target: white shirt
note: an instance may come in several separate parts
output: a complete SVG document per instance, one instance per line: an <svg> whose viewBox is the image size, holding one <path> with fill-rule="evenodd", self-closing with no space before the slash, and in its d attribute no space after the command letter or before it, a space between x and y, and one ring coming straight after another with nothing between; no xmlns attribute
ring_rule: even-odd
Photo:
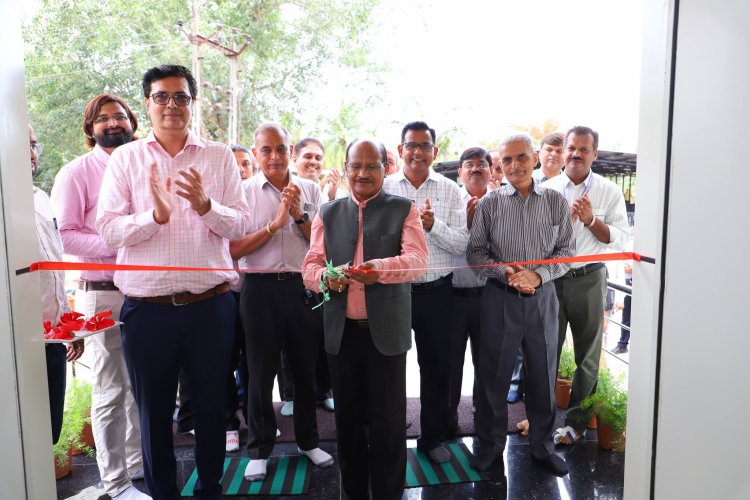
<svg viewBox="0 0 750 500"><path fill-rule="evenodd" d="M36 229L38 243L39 261L62 261L62 243L48 195L43 190L33 187ZM44 271L39 273L41 289L42 313L43 321L50 321L53 326L58 322L61 315L70 311L64 285L64 271Z"/></svg>
<svg viewBox="0 0 750 500"><path fill-rule="evenodd" d="M423 208L425 198L429 200L435 215L434 223L430 231L425 231L429 255L429 269L414 283L424 283L433 281L449 274L452 270L454 256L465 255L468 243L469 235L466 225L465 205L461 201L460 189L456 183L435 171L430 167L428 177L419 188L415 188L405 176L402 170L385 178L383 187L387 192L412 200L418 208Z"/></svg>
<svg viewBox="0 0 750 500"><path fill-rule="evenodd" d="M453 261L454 268L453 273L452 284L454 288L473 288L485 286L487 277L478 275L474 269L470 268L466 258L466 253L454 256ZM462 205L463 203L464 212L468 203L472 196L463 185L460 189ZM487 188L485 196L491 191Z"/></svg>
<svg viewBox="0 0 750 500"><path fill-rule="evenodd" d="M583 195L586 186L590 184L588 191L588 197L592 204L593 215L609 226L610 239L609 243L602 243L593 234L578 218L573 222L573 226L576 245L576 255L591 255L624 251L625 245L629 236L629 227L624 199L621 189L613 182L591 171L584 181L576 186L563 170L561 174L543 183L540 187L559 191L566 199L569 206ZM582 268L587 263L572 263L571 268Z"/></svg>

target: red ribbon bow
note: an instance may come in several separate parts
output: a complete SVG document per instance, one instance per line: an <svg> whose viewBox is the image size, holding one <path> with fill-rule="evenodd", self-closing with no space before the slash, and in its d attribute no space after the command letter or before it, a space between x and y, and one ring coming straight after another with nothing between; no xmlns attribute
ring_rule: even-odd
<svg viewBox="0 0 750 500"><path fill-rule="evenodd" d="M85 324L86 330L91 331L97 331L112 326L116 323L111 318L112 313L111 309L106 311L103 311L91 317Z"/></svg>
<svg viewBox="0 0 750 500"><path fill-rule="evenodd" d="M107 310L99 313L93 316L88 320L84 320L84 315L74 311L63 314L60 318L58 324L53 327L50 321L44 321L43 326L45 339L69 340L75 338L75 332L85 329L92 332L104 329L112 326L116 323L109 317L113 314L111 310Z"/></svg>

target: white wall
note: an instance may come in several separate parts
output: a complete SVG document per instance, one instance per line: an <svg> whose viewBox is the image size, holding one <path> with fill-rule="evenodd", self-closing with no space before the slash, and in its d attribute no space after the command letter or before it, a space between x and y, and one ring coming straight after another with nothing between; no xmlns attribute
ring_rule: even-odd
<svg viewBox="0 0 750 500"><path fill-rule="evenodd" d="M658 354L659 294L661 287L663 216L667 153L672 36L674 9L673 1L652 1L644 3L643 50L641 76L639 140L638 148L637 193L634 251L642 255L656 258L656 264L641 263L634 265L632 332L630 351L627 445L624 490L626 499L644 499L650 497L655 392Z"/></svg>
<svg viewBox="0 0 750 500"><path fill-rule="evenodd" d="M0 32L2 36L2 56L0 60L0 337L0 416L0 499L32 499L47 500L56 498L52 456L51 433L39 296L39 280L35 274L15 276L15 270L29 265L37 254L30 168L22 42L18 8L8 1L0 1Z"/></svg>
<svg viewBox="0 0 750 500"><path fill-rule="evenodd" d="M638 179L637 252L651 256L660 249L667 144L671 146L666 255L659 265L665 265L658 420L654 499L750 499L750 445L750 391L747 386L750 375L750 324L747 313L750 245L746 208L750 197L744 181L747 159L750 106L750 3L745 0L710 2L704 0L650 1L646 10ZM658 266L649 269L641 264L634 275L634 338L631 356L628 443L625 492L627 498L648 498L650 467L650 419L652 412L658 318ZM672 20L678 4L672 136L666 138Z"/></svg>

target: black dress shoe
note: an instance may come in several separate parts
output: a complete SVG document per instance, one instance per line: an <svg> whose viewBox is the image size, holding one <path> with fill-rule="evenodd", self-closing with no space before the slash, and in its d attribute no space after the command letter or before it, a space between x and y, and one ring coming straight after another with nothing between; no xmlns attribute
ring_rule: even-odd
<svg viewBox="0 0 750 500"><path fill-rule="evenodd" d="M498 458L504 469L504 464L502 458L502 453L503 452L494 447L487 446L479 448L481 449L469 457L469 463L471 467L478 471L485 471L491 467L498 460Z"/></svg>
<svg viewBox="0 0 750 500"><path fill-rule="evenodd" d="M562 477L568 474L569 468L565 461L556 454L553 454L541 459L532 456L537 463L547 468L551 472L557 476Z"/></svg>

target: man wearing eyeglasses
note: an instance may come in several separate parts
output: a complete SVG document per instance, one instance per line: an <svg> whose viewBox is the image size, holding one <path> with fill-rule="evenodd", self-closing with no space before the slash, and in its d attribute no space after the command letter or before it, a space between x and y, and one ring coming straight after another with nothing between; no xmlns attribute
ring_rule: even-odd
<svg viewBox="0 0 750 500"><path fill-rule="evenodd" d="M479 306L486 279L468 266L465 254L453 257L454 268L452 282L454 309L452 322L450 356L450 420L449 435L455 435L458 431L458 416L457 411L461 395L463 369L467 340L469 341L474 365L474 394L476 390L477 368L479 349ZM489 191L488 185L490 178L491 158L487 151L479 147L473 147L464 151L460 156L458 173L463 185L460 190L462 202L467 213L467 229L471 228L476 207L479 202Z"/></svg>
<svg viewBox="0 0 750 500"><path fill-rule="evenodd" d="M393 152L387 149L387 163L385 173L386 177L394 174L399 171L399 157Z"/></svg>
<svg viewBox="0 0 750 500"><path fill-rule="evenodd" d="M417 209L413 202L387 193L381 189L385 175L386 152L382 144L365 140L351 142L347 148L345 168L352 195L323 205L313 223L310 249L305 259L303 271L307 288L317 291L327 262L349 269L348 278L325 278L331 299L323 305L326 347L336 403L337 449L341 474L342 498L361 499L369 498L368 485L376 499L400 499L403 493L406 470L406 353L411 346L410 281L423 273L427 262L427 248Z"/></svg>
<svg viewBox="0 0 750 500"><path fill-rule="evenodd" d="M441 442L449 435L450 333L453 299L451 286L453 257L464 254L468 240L466 216L458 186L455 182L434 171L431 166L438 152L435 131L423 122L418 121L405 124L398 149L403 161L403 170L386 178L384 188L388 193L402 196L415 202L419 210L429 251L429 269L412 284L412 329L414 330L420 368L421 435L416 446L427 454L434 463L442 463L450 460L450 454Z"/></svg>
<svg viewBox="0 0 750 500"><path fill-rule="evenodd" d="M265 478L267 463L276 442L276 418L272 398L273 382L278 370L282 348L287 352L294 386L294 429L299 453L307 456L316 466L327 467L333 464L332 456L320 448L316 417L317 389L315 370L322 337L323 320L321 310L312 308L320 302L318 294L305 289L300 271L308 249L312 222L310 218L322 203L323 199L317 182L291 175L288 159L295 153L287 130L277 123L263 123L255 130L253 151L262 170L244 185L251 216L247 232L229 244L232 257L240 260L240 268L256 270L245 274L240 297L240 312L245 333L248 372L248 454L251 459L243 475L250 481Z"/></svg>
<svg viewBox="0 0 750 500"><path fill-rule="evenodd" d="M118 249L117 264L127 264L232 269L228 241L244 234L249 215L234 155L228 146L199 138L189 130L192 101L197 94L196 82L188 69L178 65L163 65L146 70L143 79L144 103L154 129L145 138L119 147L112 154L102 183L95 227L108 247ZM179 370L182 366L189 380L195 427L195 454L198 473L196 497L220 499L225 449L224 409L226 393L225 386L234 335L235 301L228 289L239 277L234 270L187 272L164 270L137 272L117 270L113 281L126 297L121 311L122 345L140 415L145 482L151 495L157 499L179 498L172 433L172 414Z"/></svg>
<svg viewBox="0 0 750 500"><path fill-rule="evenodd" d="M107 247L96 231L95 221L101 183L111 154L118 147L131 142L138 125L136 118L125 101L116 95L100 94L91 99L83 111L83 129L87 146L92 150L62 167L56 176L51 198L58 217L64 252L77 258L80 262L96 264L115 264L117 250ZM122 351L120 329L115 328L102 334L86 338L86 354L93 373L91 421L97 456L97 463L104 490L113 498L132 488L132 479L143 479L139 416ZM75 301L75 310L89 317L106 310L111 310L115 318L119 316L124 299L123 295L113 282L114 271L83 270L81 274Z"/></svg>
<svg viewBox="0 0 750 500"><path fill-rule="evenodd" d="M70 343L45 343L46 370L52 435L52 443L57 444L62 429L66 387L66 360L70 362L77 360L84 352L83 340ZM62 261L62 245L54 212L47 193L32 185L33 194L38 254L38 261ZM39 273L42 321L55 325L59 322L60 316L70 311L64 284L64 270ZM43 150L43 144L38 142L33 127L29 125L29 140L32 177L36 175L38 168L38 162Z"/></svg>

